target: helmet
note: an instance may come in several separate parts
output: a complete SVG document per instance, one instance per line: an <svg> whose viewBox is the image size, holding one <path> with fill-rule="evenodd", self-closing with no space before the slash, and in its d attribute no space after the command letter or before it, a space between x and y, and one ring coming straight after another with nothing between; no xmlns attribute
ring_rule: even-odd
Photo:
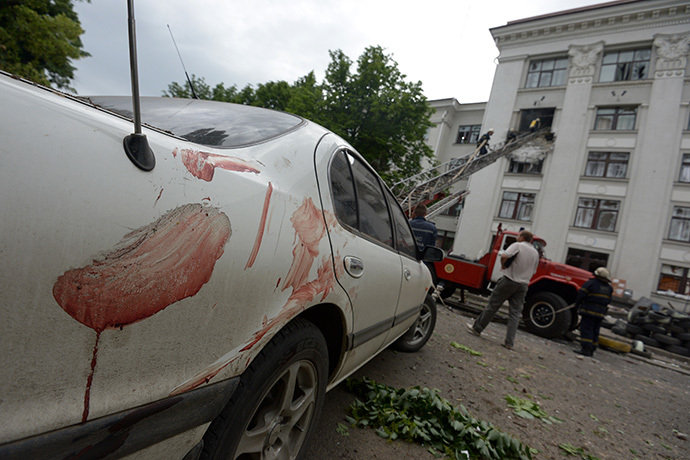
<svg viewBox="0 0 690 460"><path fill-rule="evenodd" d="M594 271L594 275L605 280L610 282L611 280L610 276L610 272L604 267L599 267Z"/></svg>

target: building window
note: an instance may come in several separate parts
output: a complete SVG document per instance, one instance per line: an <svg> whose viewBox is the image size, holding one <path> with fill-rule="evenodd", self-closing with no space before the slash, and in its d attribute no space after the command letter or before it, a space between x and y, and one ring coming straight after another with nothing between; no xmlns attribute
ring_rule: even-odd
<svg viewBox="0 0 690 460"><path fill-rule="evenodd" d="M578 204L574 225L576 227L607 231L615 231L615 227L620 204L620 202L611 200L605 200L586 198L580 198Z"/></svg>
<svg viewBox="0 0 690 460"><path fill-rule="evenodd" d="M672 215L668 238L671 240L686 242L690 242L690 207L686 207L674 206Z"/></svg>
<svg viewBox="0 0 690 460"><path fill-rule="evenodd" d="M566 259L566 264L593 272L597 268L602 267L606 267L608 263L608 254L591 251L569 248Z"/></svg>
<svg viewBox="0 0 690 460"><path fill-rule="evenodd" d="M561 86L565 85L566 79L566 71L568 62L568 58L559 58L555 59L550 59L534 61L530 61L525 88L547 87L554 86Z"/></svg>
<svg viewBox="0 0 690 460"><path fill-rule="evenodd" d="M641 49L611 52L605 53L602 62L600 77L600 82L642 80L647 78L649 70L651 51L649 48Z"/></svg>
<svg viewBox="0 0 690 460"><path fill-rule="evenodd" d="M543 162L543 159L535 163L526 162L522 162L511 159L510 162L508 171L509 173L526 174L541 174Z"/></svg>
<svg viewBox="0 0 690 460"><path fill-rule="evenodd" d="M499 213L499 217L504 218L525 221L531 221L534 204L535 194L533 193L528 193L508 192L504 192Z"/></svg>
<svg viewBox="0 0 690 460"><path fill-rule="evenodd" d="M612 107L610 108L598 108L596 113L594 130L635 130L636 112L636 108L624 107Z"/></svg>
<svg viewBox="0 0 690 460"><path fill-rule="evenodd" d="M591 177L620 178L625 178L626 176L629 157L629 153L601 152L589 152L584 176Z"/></svg>
<svg viewBox="0 0 690 460"><path fill-rule="evenodd" d="M688 268L684 267L675 266L667 264L662 264L657 290L660 291L671 291L678 294L685 295L690 294L690 286L688 282Z"/></svg>
<svg viewBox="0 0 690 460"><path fill-rule="evenodd" d="M481 125L461 125L458 130L458 134L456 139L456 143L470 144L474 144L477 142L480 135Z"/></svg>
<svg viewBox="0 0 690 460"><path fill-rule="evenodd" d="M679 182L686 183L690 183L690 154L683 154L679 177Z"/></svg>

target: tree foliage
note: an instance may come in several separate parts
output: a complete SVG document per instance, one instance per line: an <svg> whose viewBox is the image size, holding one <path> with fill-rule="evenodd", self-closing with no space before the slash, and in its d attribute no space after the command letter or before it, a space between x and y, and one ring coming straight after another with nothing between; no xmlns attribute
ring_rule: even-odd
<svg viewBox="0 0 690 460"><path fill-rule="evenodd" d="M199 98L246 104L294 113L321 124L341 136L360 152L379 173L390 182L419 172L423 158L432 158L432 152L423 139L431 124L429 120L431 110L426 102L421 82L407 82L392 57L379 46L367 47L357 61L356 70L353 62L341 50L329 51L331 61L326 69L324 81L319 85L313 71L291 84L281 81L258 84L256 89L249 85L240 90L234 85L227 87L221 83L212 88L203 78L191 77L195 92ZM173 82L163 94L172 97L192 97L189 84Z"/></svg>
<svg viewBox="0 0 690 460"><path fill-rule="evenodd" d="M69 85L74 76L75 68L72 64L72 60L88 56L83 47L80 37L84 33L74 9L72 0L3 0L0 4L0 68L8 72L19 75L38 83L49 86L54 85L59 88L71 89Z"/></svg>

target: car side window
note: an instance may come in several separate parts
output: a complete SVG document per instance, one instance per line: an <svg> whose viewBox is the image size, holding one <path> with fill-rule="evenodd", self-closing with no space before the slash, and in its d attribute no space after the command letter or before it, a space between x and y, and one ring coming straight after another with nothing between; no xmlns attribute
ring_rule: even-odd
<svg viewBox="0 0 690 460"><path fill-rule="evenodd" d="M356 229L359 229L356 198L353 179L349 165L344 152L337 152L331 163L330 178L336 216L341 223Z"/></svg>
<svg viewBox="0 0 690 460"><path fill-rule="evenodd" d="M396 239L398 250L402 253L416 259L416 242L409 224L409 220L402 211L395 198L387 189L385 192L389 202L393 217L396 233Z"/></svg>
<svg viewBox="0 0 690 460"><path fill-rule="evenodd" d="M381 186L375 174L356 158L346 152L337 152L331 164L331 181L335 205L336 217L343 223L358 230L372 238L394 248L392 228L388 209Z"/></svg>

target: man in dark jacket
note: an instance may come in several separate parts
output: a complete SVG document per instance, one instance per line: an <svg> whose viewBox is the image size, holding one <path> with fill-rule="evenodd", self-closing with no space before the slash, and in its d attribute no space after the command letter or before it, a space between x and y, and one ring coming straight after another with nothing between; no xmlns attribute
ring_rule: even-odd
<svg viewBox="0 0 690 460"><path fill-rule="evenodd" d="M410 225L414 234L418 246L422 249L426 246L435 246L437 237L437 229L434 223L430 222L425 219L427 212L427 207L421 203L416 205L413 211L413 217L410 221Z"/></svg>
<svg viewBox="0 0 690 460"><path fill-rule="evenodd" d="M597 346L601 324L607 312L613 290L610 284L611 280L609 271L605 267L600 267L595 270L593 278L583 284L576 297L575 304L581 317L580 328L581 349L574 352L584 356L592 357Z"/></svg>
<svg viewBox="0 0 690 460"><path fill-rule="evenodd" d="M478 154L479 156L484 155L488 152L489 142L491 136L494 132L494 130L493 129L489 129L485 134L480 137L477 143L477 147L480 149Z"/></svg>

